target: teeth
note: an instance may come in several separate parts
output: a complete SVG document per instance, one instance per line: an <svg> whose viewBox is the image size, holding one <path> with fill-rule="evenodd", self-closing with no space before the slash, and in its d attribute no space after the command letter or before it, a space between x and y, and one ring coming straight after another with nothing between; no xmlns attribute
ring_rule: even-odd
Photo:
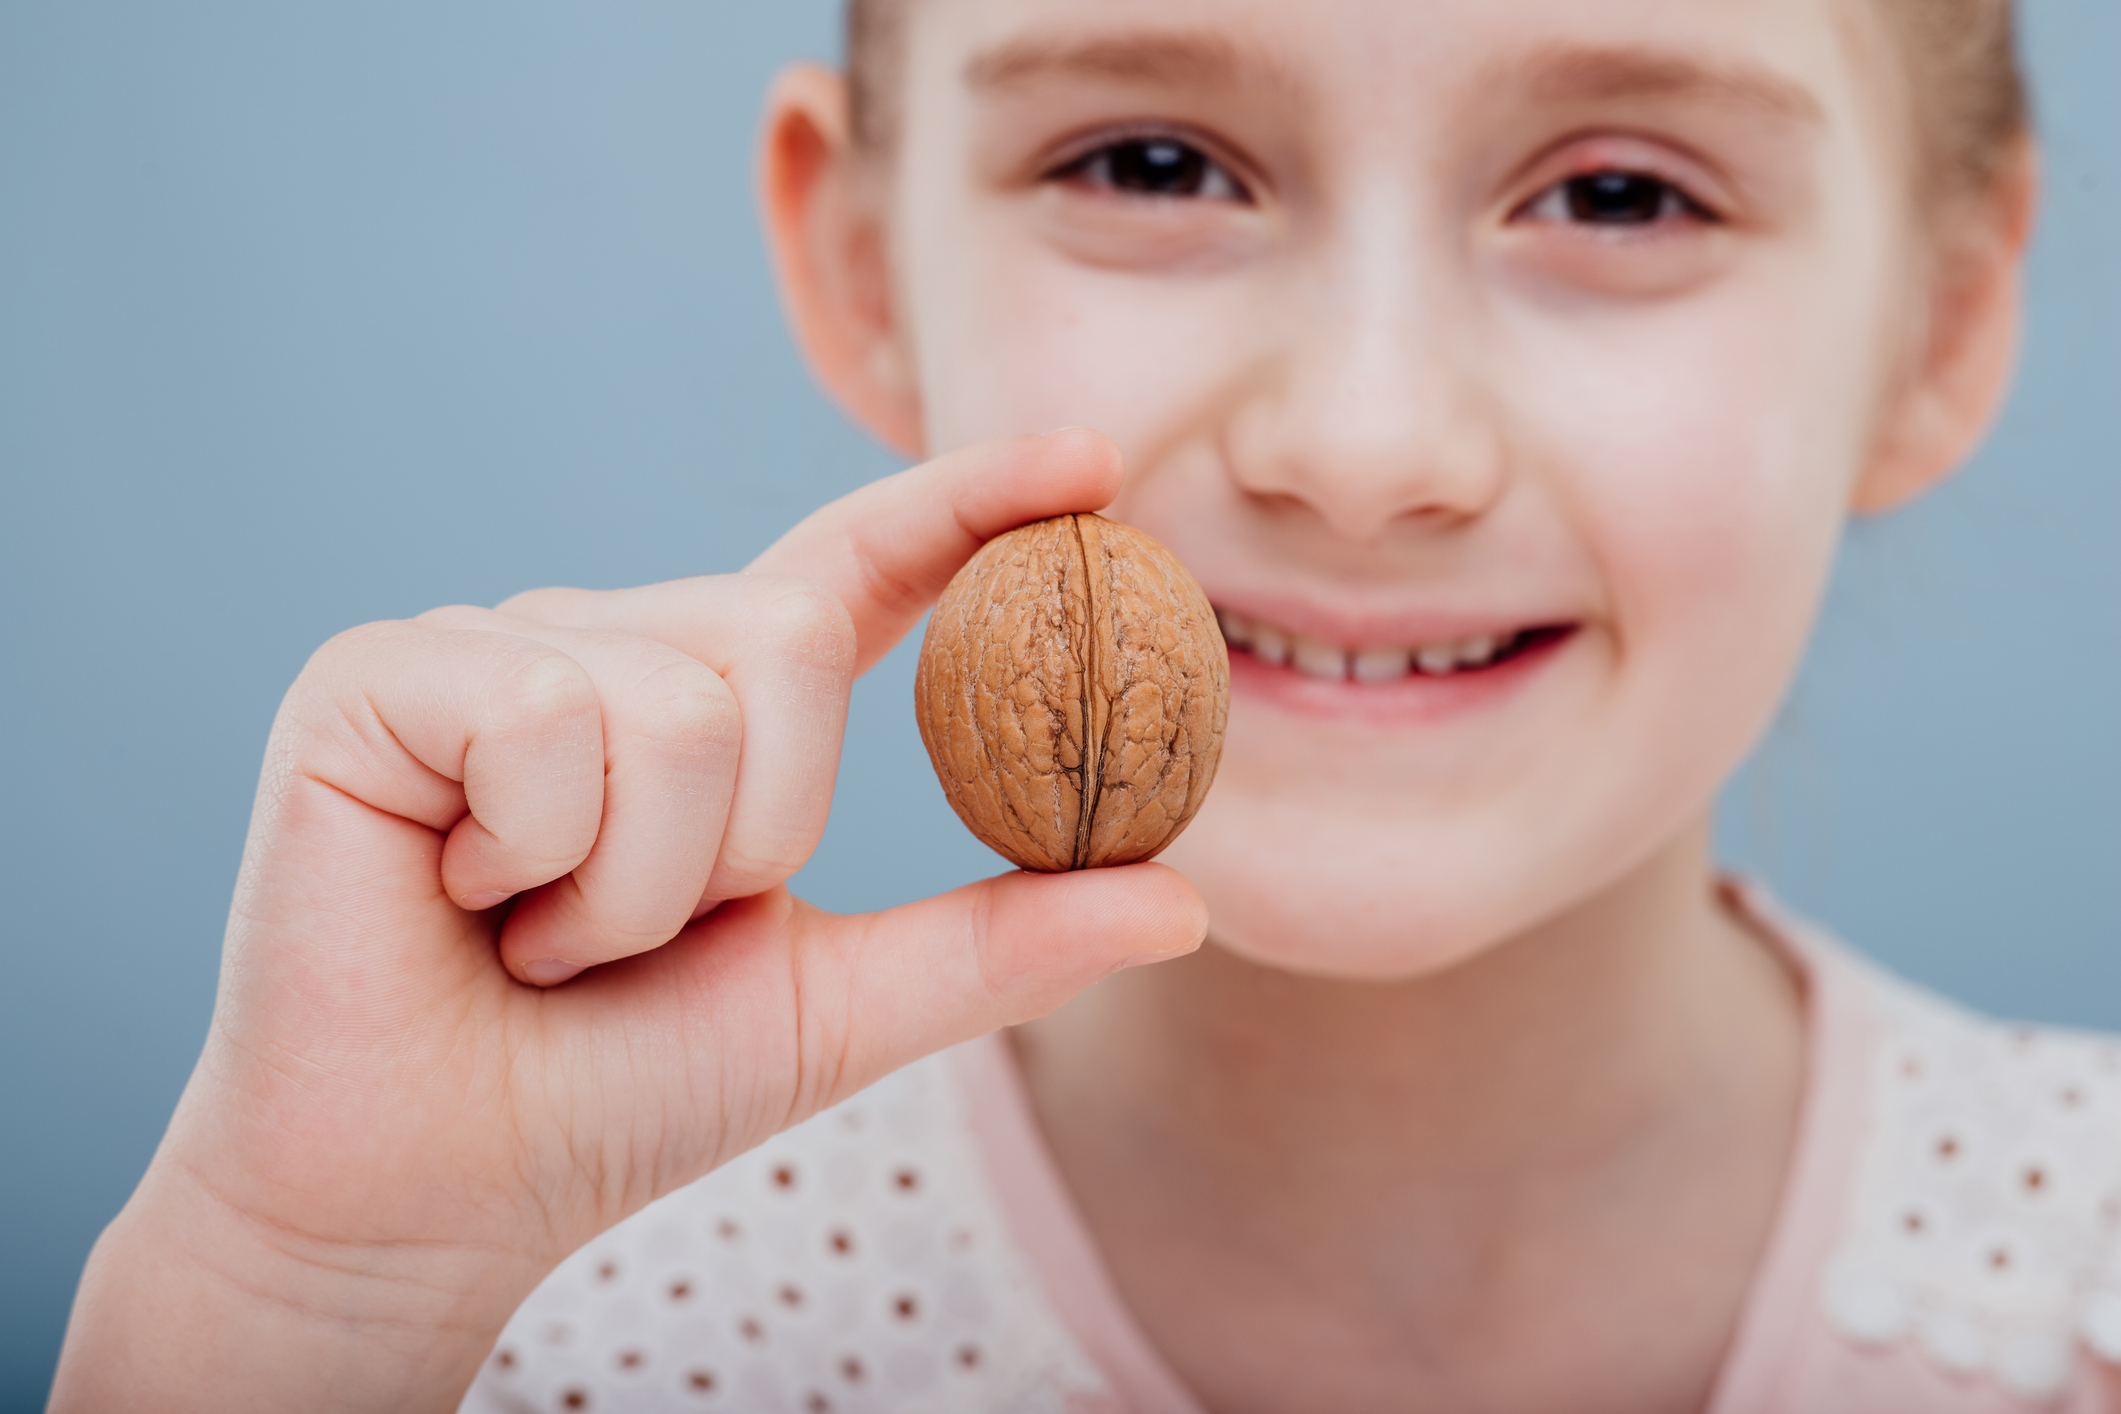
<svg viewBox="0 0 2121 1414"><path fill-rule="evenodd" d="M1452 644L1436 644L1422 646L1413 656L1422 673L1432 676L1449 675L1457 670L1459 659L1457 647Z"/></svg>
<svg viewBox="0 0 2121 1414"><path fill-rule="evenodd" d="M1278 630L1266 625L1253 625L1249 644L1254 655L1270 665L1281 666L1287 663L1290 653L1290 644L1288 638Z"/></svg>
<svg viewBox="0 0 2121 1414"><path fill-rule="evenodd" d="M1294 666L1299 673L1309 677L1339 681L1347 675L1347 653L1338 646L1300 636L1294 638L1293 648Z"/></svg>
<svg viewBox="0 0 2121 1414"><path fill-rule="evenodd" d="M1429 677L1445 677L1461 670L1487 666L1517 642L1517 636L1480 635L1461 640L1398 648L1353 649L1297 635L1219 608L1216 617L1225 641L1231 648L1247 648L1259 661L1274 666L1291 666L1303 676L1324 680L1352 679L1366 685L1399 681L1413 671Z"/></svg>
<svg viewBox="0 0 2121 1414"><path fill-rule="evenodd" d="M1352 660L1353 675L1356 681L1364 683L1377 683L1394 681L1407 676L1410 669L1411 652L1406 649L1369 649L1354 654Z"/></svg>

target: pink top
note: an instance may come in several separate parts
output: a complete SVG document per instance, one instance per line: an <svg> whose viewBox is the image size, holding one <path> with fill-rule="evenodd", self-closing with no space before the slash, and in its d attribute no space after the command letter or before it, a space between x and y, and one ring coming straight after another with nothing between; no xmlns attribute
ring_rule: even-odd
<svg viewBox="0 0 2121 1414"><path fill-rule="evenodd" d="M1955 1369L1915 1340L1864 1342L1832 1323L1824 1288L1874 1125L1872 1079L1887 1022L1873 992L1896 984L1742 886L1735 898L1784 949L1804 980L1809 1016L1808 1092L1777 1222L1707 1414L1905 1414L1914 1410L1972 1414L2020 1414L2028 1408L2082 1414L2121 1409L2093 1361L2074 1361L2061 1387L2021 1394L1976 1369ZM1079 1397L1070 1408L1082 1414L1205 1414L1126 1310L1035 1124L1010 1047L999 1034L957 1049L951 1056L1014 1235L1035 1266L1058 1312L1111 1384L1106 1395Z"/></svg>
<svg viewBox="0 0 2121 1414"><path fill-rule="evenodd" d="M635 1215L563 1263L518 1311L465 1401L466 1414L731 1408L823 1414L1203 1414L1125 1307L1038 1131L1007 1041L995 1035L911 1066ZM1779 1215L1707 1414L2121 1414L2121 1206L2121 1041L2059 1030L2002 1027L1888 975L1736 886L1731 895L1782 947L1805 981L1809 1026L1808 1085Z"/></svg>

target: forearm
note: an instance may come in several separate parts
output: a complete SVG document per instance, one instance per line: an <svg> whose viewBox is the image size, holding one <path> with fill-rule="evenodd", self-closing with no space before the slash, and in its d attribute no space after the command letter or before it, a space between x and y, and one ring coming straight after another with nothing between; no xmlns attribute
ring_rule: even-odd
<svg viewBox="0 0 2121 1414"><path fill-rule="evenodd" d="M99 1240L84 1273L55 1382L51 1414L102 1414L106 1411L435 1411L453 1411L513 1308L537 1281L540 1265L517 1254L430 1244L342 1244L268 1227L234 1211L185 1175L156 1170Z"/></svg>

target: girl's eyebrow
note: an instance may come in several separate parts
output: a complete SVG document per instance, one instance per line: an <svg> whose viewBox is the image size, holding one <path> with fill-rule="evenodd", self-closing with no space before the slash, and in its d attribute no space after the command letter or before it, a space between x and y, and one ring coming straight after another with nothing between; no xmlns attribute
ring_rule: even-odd
<svg viewBox="0 0 2121 1414"><path fill-rule="evenodd" d="M1802 85L1762 65L1741 61L1708 61L1682 52L1643 47L1560 45L1509 59L1477 91L1515 85L1540 102L1583 102L1660 99L1707 102L1744 109L1801 126L1817 126L1825 115L1816 97ZM1294 91L1301 87L1295 75L1270 52L1244 49L1222 33L1155 29L1084 37L1035 35L1012 39L974 56L964 68L966 83L975 91L1007 90L1055 77L1196 85L1209 84Z"/></svg>
<svg viewBox="0 0 2121 1414"><path fill-rule="evenodd" d="M1021 87L1044 79L1069 77L1156 83L1268 86L1285 91L1297 87L1293 76L1268 53L1246 50L1217 33L1159 29L1078 38L1036 35L1013 39L974 56L964 68L966 83L977 92Z"/></svg>
<svg viewBox="0 0 2121 1414"><path fill-rule="evenodd" d="M1647 48L1558 46L1539 51L1527 59L1513 60L1493 77L1502 83L1514 79L1535 99L1548 102L1590 102L1635 99L1666 99L1702 102L1743 109L1800 126L1816 126L1824 121L1823 108L1808 88L1766 67L1748 62L1708 62L1685 53Z"/></svg>

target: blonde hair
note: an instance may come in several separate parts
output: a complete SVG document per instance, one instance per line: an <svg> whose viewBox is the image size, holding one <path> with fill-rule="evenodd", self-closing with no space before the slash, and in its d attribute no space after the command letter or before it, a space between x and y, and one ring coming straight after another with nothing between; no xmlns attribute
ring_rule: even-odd
<svg viewBox="0 0 2121 1414"><path fill-rule="evenodd" d="M1912 109L1908 116L1918 147L1917 193L1925 205L1989 193L2031 128L2030 102L2017 44L2014 0L1868 0L1878 6L1893 47L1900 55ZM866 152L889 151L895 125L895 87L908 0L846 0L845 35L853 140Z"/></svg>
<svg viewBox="0 0 2121 1414"><path fill-rule="evenodd" d="M903 37L903 5L901 0L846 0L844 11L844 45L849 86L850 126L856 148L872 153L890 148L892 137L893 93Z"/></svg>
<svg viewBox="0 0 2121 1414"><path fill-rule="evenodd" d="M1874 0L1901 59L1911 110L1907 115L1918 153L1917 194L1928 205L1990 193L2032 127L2031 103L2017 42L2014 0Z"/></svg>

